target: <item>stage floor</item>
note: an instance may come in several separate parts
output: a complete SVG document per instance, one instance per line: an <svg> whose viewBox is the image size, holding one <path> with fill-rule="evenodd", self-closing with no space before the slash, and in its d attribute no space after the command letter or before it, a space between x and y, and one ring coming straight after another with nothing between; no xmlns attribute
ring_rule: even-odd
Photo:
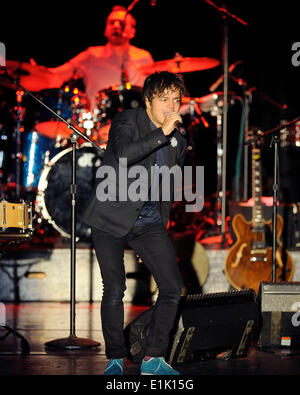
<svg viewBox="0 0 300 395"><path fill-rule="evenodd" d="M76 303L76 313L75 332L77 337L93 340L100 343L100 347L96 349L64 351L46 351L44 343L57 339L69 337L70 333L70 303L46 302L31 303L6 303L1 305L2 317L4 311L6 325L14 329L28 341L30 348L30 353L22 356L20 339L11 334L0 342L0 375L37 375L41 376L50 375L102 375L107 362L101 327L100 312L100 303ZM187 364L176 367L182 375L190 376L205 376L218 375L222 376L239 375L259 376L268 375L278 376L287 375L300 375L300 350L292 350L283 348L275 350L271 349L261 350L256 344L252 344L246 357L226 360L209 360ZM149 306L125 303L125 325L145 310ZM139 375L139 366L128 361L126 365L126 376L132 376ZM7 332L0 327L0 338Z"/></svg>

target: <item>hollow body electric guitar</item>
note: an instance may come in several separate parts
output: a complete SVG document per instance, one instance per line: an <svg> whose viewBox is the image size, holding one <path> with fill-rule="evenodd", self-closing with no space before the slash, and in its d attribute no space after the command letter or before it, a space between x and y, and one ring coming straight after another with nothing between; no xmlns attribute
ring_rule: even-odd
<svg viewBox="0 0 300 395"><path fill-rule="evenodd" d="M252 146L252 194L254 201L252 212L252 221L247 221L241 213L234 216L232 224L237 240L235 244L230 249L225 262L225 273L230 284L235 288L239 289L252 288L258 293L260 282L265 281L272 281L272 233L273 231L272 220L265 221L263 214L263 210L261 198L262 193L261 180L261 152L258 139ZM276 249L276 282L287 281L291 281L294 270L292 258L289 254L282 246L280 239L283 227L283 220L281 216L277 214L277 221L276 238L277 242Z"/></svg>

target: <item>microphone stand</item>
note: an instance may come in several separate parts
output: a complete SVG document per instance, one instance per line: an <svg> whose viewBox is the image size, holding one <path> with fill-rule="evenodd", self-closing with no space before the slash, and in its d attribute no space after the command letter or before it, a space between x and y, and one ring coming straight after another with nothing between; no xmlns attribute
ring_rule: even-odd
<svg viewBox="0 0 300 395"><path fill-rule="evenodd" d="M100 343L94 341L89 339L81 338L77 338L75 331L75 299L76 291L75 293L76 277L76 191L77 187L76 182L76 144L79 136L88 142L97 150L103 152L103 150L92 141L72 124L67 121L25 88L16 80L9 75L3 66L0 67L4 72L4 77L5 77L19 87L41 105L49 111L58 119L67 125L67 127L73 131L70 140L72 144L72 182L70 186L72 215L71 231L71 255L70 276L71 280L70 291L70 332L69 337L58 339L45 343L45 347L50 350L53 349L61 349L74 350L91 348L100 346Z"/></svg>
<svg viewBox="0 0 300 395"><path fill-rule="evenodd" d="M235 15L227 11L226 6L220 7L215 4L210 0L205 0L206 3L214 7L221 14L223 22L223 31L222 52L223 72L224 78L223 82L224 100L223 106L222 139L223 148L222 149L223 153L222 170L222 183L221 200L222 221L221 226L222 242L224 246L226 243L225 230L226 222L226 173L227 151L227 139L228 117L228 83L229 79L228 66L229 63L228 58L228 17L245 26L248 26L248 23L243 20Z"/></svg>

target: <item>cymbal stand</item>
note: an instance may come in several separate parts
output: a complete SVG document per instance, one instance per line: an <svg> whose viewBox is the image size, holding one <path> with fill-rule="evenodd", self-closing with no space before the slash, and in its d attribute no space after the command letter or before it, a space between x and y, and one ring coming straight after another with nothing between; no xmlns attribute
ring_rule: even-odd
<svg viewBox="0 0 300 395"><path fill-rule="evenodd" d="M16 93L16 99L17 103L16 108L16 131L15 129L16 137L16 199L20 199L20 195L21 175L22 158L21 145L21 124L22 120L21 111L21 106L22 100L24 93L24 91L19 89Z"/></svg>
<svg viewBox="0 0 300 395"><path fill-rule="evenodd" d="M75 279L76 275L76 191L77 187L76 182L76 144L78 135L88 142L97 150L103 152L103 150L72 124L67 121L21 85L13 78L9 75L3 66L0 67L4 72L4 77L8 79L20 88L36 101L50 112L57 118L68 126L73 132L71 137L72 149L72 182L70 186L72 214L72 220L71 247L71 253L70 276L71 280L70 289L70 332L69 337L58 339L45 343L45 347L50 350L75 350L99 347L100 343L94 341L89 339L81 338L77 338L75 331L75 287L76 283Z"/></svg>
<svg viewBox="0 0 300 395"><path fill-rule="evenodd" d="M215 211L214 214L216 227L218 231L216 232L219 234L221 229L223 236L226 232L226 228L224 231L220 228L224 222L226 227L226 219L223 219L222 213L223 213L222 209L223 195L222 184L223 186L223 176L224 172L223 170L224 156L223 141L222 137L223 123L224 101L222 98L218 97L215 104L210 112L211 116L216 117L216 129L217 145L216 149L217 163L217 170L216 193Z"/></svg>
<svg viewBox="0 0 300 395"><path fill-rule="evenodd" d="M222 224L222 161L223 157L222 134L222 122L223 114L222 110L220 106L220 101L218 100L210 113L212 116L216 117L216 127L217 145L216 149L217 163L217 174L216 191L215 214L215 223L219 233L220 228Z"/></svg>
<svg viewBox="0 0 300 395"><path fill-rule="evenodd" d="M222 156L222 181L221 204L222 219L221 222L221 231L223 242L226 240L225 235L226 201L226 180L227 148L227 139L228 117L228 65L229 67L228 58L228 32L227 17L223 15L223 41L222 56L224 71L224 79L223 88L224 92L223 97L223 127L222 131L223 135L222 148L223 153Z"/></svg>
<svg viewBox="0 0 300 395"><path fill-rule="evenodd" d="M206 3L214 7L222 17L223 27L222 52L222 57L224 80L223 79L224 102L223 109L222 132L223 145L222 166L222 190L221 194L222 202L222 216L221 231L223 242L226 243L225 232L226 206L226 173L227 151L227 137L228 115L228 78L229 80L228 65L229 65L228 58L229 39L228 32L228 17L233 20L247 27L248 23L242 20L242 19L231 13L224 7L226 6L220 7L215 4L210 0L205 0Z"/></svg>

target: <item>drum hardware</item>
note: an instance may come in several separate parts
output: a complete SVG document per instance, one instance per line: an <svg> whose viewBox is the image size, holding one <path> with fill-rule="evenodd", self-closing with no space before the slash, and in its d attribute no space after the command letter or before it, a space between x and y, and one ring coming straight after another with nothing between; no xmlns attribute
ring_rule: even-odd
<svg viewBox="0 0 300 395"><path fill-rule="evenodd" d="M224 159L223 156L224 155L222 141L222 120L224 109L224 95L222 91L218 91L204 96L199 98L193 98L192 101L198 104L194 108L199 110L196 114L209 113L211 116L216 118L217 144L217 173L216 196L216 200L215 207L213 215L215 224L215 230L219 235L222 224L222 198L223 194L222 185L222 164ZM235 93L230 91L228 94L228 99L229 101L228 106L233 105L237 100L242 101L240 97L235 95ZM227 223L229 219L225 218L225 224L224 228L226 234L227 232ZM189 99L187 98L183 98L183 103L187 103Z"/></svg>
<svg viewBox="0 0 300 395"><path fill-rule="evenodd" d="M21 88L16 91L16 103L17 101L16 110L16 131L15 129L16 135L16 198L19 199L20 197L21 175L22 158L21 143L21 125L23 118L22 120L21 109L21 105L24 94L24 92Z"/></svg>
<svg viewBox="0 0 300 395"><path fill-rule="evenodd" d="M81 113L79 117L79 126L84 128L88 137L93 141L100 146L105 146L108 140L108 135L111 123L111 120L108 119L104 121L101 118L99 109L95 108L92 112L84 110Z"/></svg>
<svg viewBox="0 0 300 395"><path fill-rule="evenodd" d="M182 100L182 104L180 110L180 114L183 115L189 114L190 115L194 118L196 116L202 121L203 125L208 129L209 125L207 121L203 115L201 106L200 105L200 100L199 98L189 97L183 97Z"/></svg>
<svg viewBox="0 0 300 395"><path fill-rule="evenodd" d="M50 89L39 92L39 98L43 100L43 102L56 110L57 114L61 116L69 122L75 123L78 125L79 118L82 110L88 106L88 101L85 94L79 90L76 86L72 87L70 85L66 85L62 88L58 89ZM34 126L34 129L40 134L48 138L54 139L59 136L62 138L69 138L71 134L71 131L66 124L53 118L48 111L41 109L37 116L38 120ZM83 133L84 130L78 126L78 127Z"/></svg>
<svg viewBox="0 0 300 395"><path fill-rule="evenodd" d="M217 79L210 87L209 90L210 92L214 92L219 86L223 81L224 79L224 75L223 75ZM229 66L228 71L229 77L231 78L230 72L231 74L235 69L238 64L242 64L242 61L238 60Z"/></svg>
<svg viewBox="0 0 300 395"><path fill-rule="evenodd" d="M6 331L6 332L1 338L0 336L0 341L5 339L9 334L13 334L16 337L20 339L21 339L21 346L22 354L26 355L30 353L30 346L27 340L18 332L14 329L5 324L2 324L0 321L0 327L4 328Z"/></svg>
<svg viewBox="0 0 300 395"><path fill-rule="evenodd" d="M118 86L119 85L115 85L107 89L102 90L98 92L96 99L96 106L98 110L97 115L100 123L99 126L106 125L108 121L112 119L117 113L123 110L139 107L142 103L142 88L134 86L128 83L127 84Z"/></svg>
<svg viewBox="0 0 300 395"><path fill-rule="evenodd" d="M136 108L142 105L142 89L139 87L133 86L129 83L125 83L124 85L114 85L109 88L99 91L96 97L96 108L91 112L87 112L83 110L80 116L80 121L79 125L87 130L87 135L89 135L91 140L97 142L99 145L106 144L108 140L108 136L111 124L111 121L115 115L119 112L127 109Z"/></svg>
<svg viewBox="0 0 300 395"><path fill-rule="evenodd" d="M82 127L86 130L86 133L89 137L91 134L91 132L94 127L94 118L97 117L98 111L98 110L93 113L93 114L90 112L85 112L85 111L81 114L82 124L81 122Z"/></svg>
<svg viewBox="0 0 300 395"><path fill-rule="evenodd" d="M89 143L98 151L102 152L104 151L100 148L83 133L71 123L66 120L25 88L17 81L8 74L5 67L1 66L1 68L4 72L5 78L12 82L22 89L31 97L42 106L45 108L59 120L68 126L67 127L73 131L70 140L72 147L72 178L70 186L71 200L70 199L71 213L71 251L70 274L71 281L70 288L70 330L69 337L55 340L46 343L45 347L49 349L77 349L99 347L100 343L87 339L77 338L75 331L75 286L76 264L76 191L77 187L76 182L76 145L79 136Z"/></svg>
<svg viewBox="0 0 300 395"><path fill-rule="evenodd" d="M5 183L6 180L8 175L6 170L8 169L8 160L11 155L9 147L9 134L5 127L4 126L0 124L0 198L3 198L2 183Z"/></svg>
<svg viewBox="0 0 300 395"><path fill-rule="evenodd" d="M216 117L224 106L224 96L222 91L218 91L201 97L182 97L182 105L188 104L192 104L193 109L195 110L197 114L210 113L210 115ZM233 105L236 99L241 100L241 98L234 93L236 92L230 91L228 94L228 105Z"/></svg>
<svg viewBox="0 0 300 395"><path fill-rule="evenodd" d="M0 259L7 253L11 246L17 245L29 240L31 236L31 233L26 233L4 232L0 232ZM18 332L14 329L10 327L6 324L5 312L1 311L1 305L0 308L0 327L7 331L3 336L0 337L0 341L4 340L11 334L21 340L21 346L22 354L30 354L30 347L28 341ZM0 269L5 272L9 276L11 275L5 269L4 265L2 265L0 260ZM1 201L1 209L6 202ZM17 283L21 277L17 277L16 279ZM19 290L16 286L14 290ZM19 296L17 291L17 297ZM4 220L4 217L1 218Z"/></svg>
<svg viewBox="0 0 300 395"><path fill-rule="evenodd" d="M219 200L221 200L221 231L222 241L223 245L227 244L226 235L225 237L226 229L226 173L227 151L227 138L228 116L228 97L229 67L229 58L228 54L229 44L228 23L228 19L232 20L244 26L248 26L248 23L237 16L229 12L224 5L221 8L210 0L205 0L206 3L216 9L218 13L222 19L223 28L222 33L222 53L223 75L224 75L223 84L224 99L223 103L222 126L222 149L222 172L221 176L222 180L221 188L222 188L220 195ZM221 129L221 125L218 125L220 129Z"/></svg>
<svg viewBox="0 0 300 395"><path fill-rule="evenodd" d="M16 233L14 230L10 232L6 231L4 232L0 232L0 258L2 258L9 251L10 247L14 246L19 245L30 240L33 232L20 233ZM0 311L0 327L7 331L1 338L0 336L0 342L6 338L11 334L21 340L21 346L22 354L30 354L30 346L27 340L18 332L14 329L10 327L6 324L5 312ZM20 302L19 288L18 284L22 276L18 276L16 265L17 264L9 265L5 263L1 263L1 259L0 262L0 270L7 274L9 278L13 280L14 282L15 301L18 303ZM6 270L6 266L13 266L13 277L10 272ZM31 267L32 263L25 265ZM21 203L17 203L17 205L22 204L26 204L23 202Z"/></svg>
<svg viewBox="0 0 300 395"><path fill-rule="evenodd" d="M300 122L296 122L295 124L289 127L284 127L284 128L280 130L280 146L283 148L289 147L300 148ZM288 121L282 121L282 124L284 124Z"/></svg>
<svg viewBox="0 0 300 395"><path fill-rule="evenodd" d="M139 69L143 74L148 75L155 72L164 71L168 71L174 73L182 73L198 71L210 69L218 66L220 63L218 60L206 57L183 57L178 53L176 53L173 59L158 61L148 65L140 67Z"/></svg>
<svg viewBox="0 0 300 395"><path fill-rule="evenodd" d="M245 137L245 133L249 127L249 120L250 104L252 100L252 92L257 89L254 87L250 88L247 83L241 78L237 78L231 75L228 77L235 82L243 88L243 98L237 97L242 104L242 114L240 135L239 140L235 170L236 177L235 180L235 196L236 200L240 200L240 181L239 177L241 164L240 163L242 147L244 147L244 164L243 168L244 172L243 177L243 199L247 201L248 195L248 146L243 145ZM237 61L230 66L229 71L233 71L235 65L241 63L241 61Z"/></svg>

